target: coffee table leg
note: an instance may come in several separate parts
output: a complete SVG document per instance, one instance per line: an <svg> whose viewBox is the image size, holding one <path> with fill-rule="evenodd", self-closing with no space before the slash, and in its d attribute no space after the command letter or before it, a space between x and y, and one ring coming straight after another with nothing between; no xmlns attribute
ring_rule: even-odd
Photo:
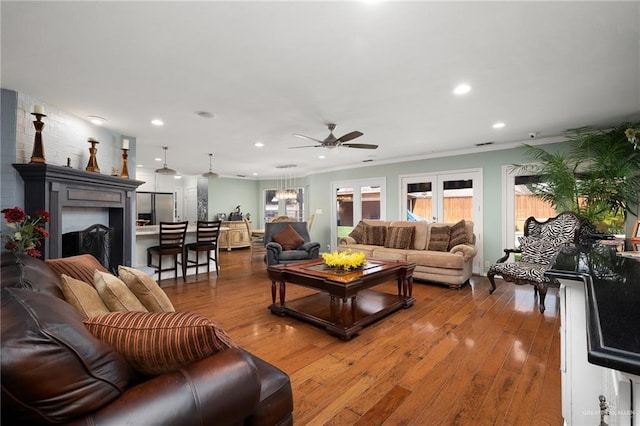
<svg viewBox="0 0 640 426"><path fill-rule="evenodd" d="M330 295L330 318L334 323L336 320L336 298L334 295Z"/></svg>
<svg viewBox="0 0 640 426"><path fill-rule="evenodd" d="M355 324L356 320L356 316L357 306L356 296L353 296L351 299L351 310L352 324Z"/></svg>
<svg viewBox="0 0 640 426"><path fill-rule="evenodd" d="M342 301L343 305L342 306L342 316L343 326L345 326L346 328L348 317L348 300L347 298L343 298Z"/></svg>
<svg viewBox="0 0 640 426"><path fill-rule="evenodd" d="M281 281L280 284L280 304L283 308L284 307L285 301L285 294L286 290L285 281Z"/></svg>

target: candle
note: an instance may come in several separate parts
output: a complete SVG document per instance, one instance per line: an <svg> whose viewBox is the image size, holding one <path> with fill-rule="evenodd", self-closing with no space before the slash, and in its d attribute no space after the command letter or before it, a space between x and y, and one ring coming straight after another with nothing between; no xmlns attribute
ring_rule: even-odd
<svg viewBox="0 0 640 426"><path fill-rule="evenodd" d="M33 109L33 113L36 114L40 114L44 115L44 107L41 105L34 105Z"/></svg>
<svg viewBox="0 0 640 426"><path fill-rule="evenodd" d="M127 139L123 139L122 142L122 149L128 150L129 148L129 140Z"/></svg>

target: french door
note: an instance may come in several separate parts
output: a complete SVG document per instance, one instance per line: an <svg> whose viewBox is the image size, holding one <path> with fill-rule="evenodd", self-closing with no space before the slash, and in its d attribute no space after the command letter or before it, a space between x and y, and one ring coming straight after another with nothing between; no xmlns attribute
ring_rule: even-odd
<svg viewBox="0 0 640 426"><path fill-rule="evenodd" d="M474 259L473 272L478 273L482 272L482 223L482 174L480 169L434 174L420 174L401 176L400 181L401 186L400 190L402 203L400 217L404 220L409 220L448 223L455 223L462 219L474 221L474 231L478 253Z"/></svg>
<svg viewBox="0 0 640 426"><path fill-rule="evenodd" d="M370 178L372 179L352 180L332 183L332 223L335 225L331 227L331 245L330 250L335 250L339 239L349 234L358 222L363 219L385 219L386 215L386 178Z"/></svg>

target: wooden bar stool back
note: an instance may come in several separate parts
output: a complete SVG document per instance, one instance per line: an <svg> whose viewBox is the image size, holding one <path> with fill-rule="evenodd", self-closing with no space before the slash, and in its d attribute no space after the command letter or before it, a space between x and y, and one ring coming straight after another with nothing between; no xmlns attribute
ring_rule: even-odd
<svg viewBox="0 0 640 426"><path fill-rule="evenodd" d="M183 267L185 272L187 267L196 267L196 277L199 271L199 266L206 266L208 274L210 271L210 261L214 261L216 271L216 275L219 275L218 260L218 242L220 233L220 229L222 221L218 220L214 221L197 221L197 234L195 243L186 244L185 249L186 256ZM207 252L206 257L206 262L200 263L199 256L201 252ZM194 261L189 259L189 251L195 251L196 256ZM211 252L215 253L213 258Z"/></svg>
<svg viewBox="0 0 640 426"><path fill-rule="evenodd" d="M161 273L165 271L174 270L174 277L177 279L178 264L184 265L184 245L188 221L182 222L160 222L159 227L159 245L147 248L147 266L155 268L158 275L158 280L161 280ZM173 256L173 267L165 268L162 267L162 260L164 256ZM157 256L158 260L157 266L152 263L153 256ZM185 277L183 272L183 281L186 281ZM178 262L178 255L180 255L180 262ZM184 271L184 267L181 269Z"/></svg>

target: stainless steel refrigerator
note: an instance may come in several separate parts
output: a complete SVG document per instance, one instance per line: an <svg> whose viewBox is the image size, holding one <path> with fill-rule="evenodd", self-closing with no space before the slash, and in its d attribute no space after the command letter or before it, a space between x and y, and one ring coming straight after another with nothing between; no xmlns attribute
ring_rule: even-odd
<svg viewBox="0 0 640 426"><path fill-rule="evenodd" d="M136 192L137 204L137 216L138 220L148 220L148 225L156 225L162 222L174 222L174 193L144 192Z"/></svg>

